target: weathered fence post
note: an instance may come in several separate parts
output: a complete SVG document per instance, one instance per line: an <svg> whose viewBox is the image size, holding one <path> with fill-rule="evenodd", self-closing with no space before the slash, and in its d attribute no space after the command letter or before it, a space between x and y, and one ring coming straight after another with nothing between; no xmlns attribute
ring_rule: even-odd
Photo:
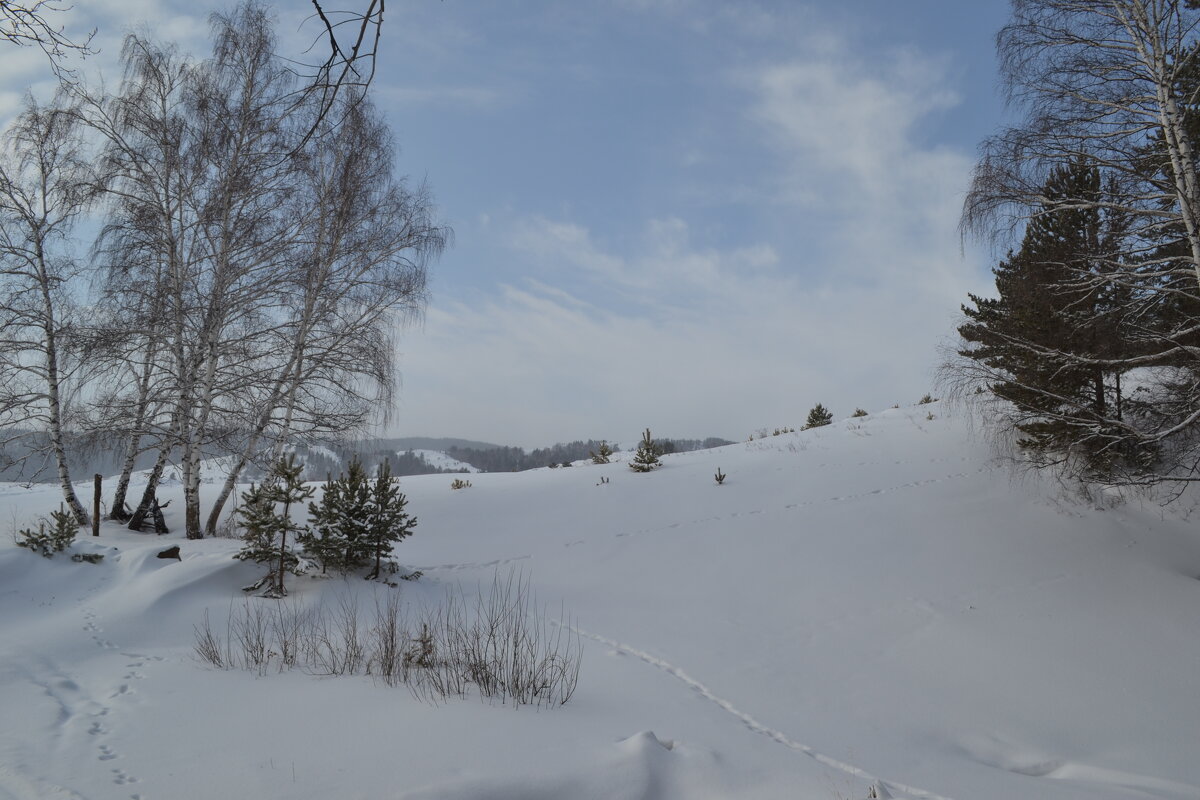
<svg viewBox="0 0 1200 800"><path fill-rule="evenodd" d="M94 474L94 497L92 521L92 532L94 537L99 537L101 500L102 488L102 474Z"/></svg>

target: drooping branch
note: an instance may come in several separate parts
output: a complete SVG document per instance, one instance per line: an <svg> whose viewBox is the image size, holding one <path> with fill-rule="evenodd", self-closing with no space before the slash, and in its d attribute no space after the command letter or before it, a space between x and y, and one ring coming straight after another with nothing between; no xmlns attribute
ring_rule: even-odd
<svg viewBox="0 0 1200 800"><path fill-rule="evenodd" d="M62 66L62 60L70 54L86 56L92 54L91 43L96 31L92 30L82 40L73 38L65 33L65 28L54 23L52 17L70 10L72 6L65 6L46 0L35 0L30 3L19 3L14 0L0 0L0 38L18 46L36 46L47 56L56 74L61 78L69 80L74 78L73 71Z"/></svg>

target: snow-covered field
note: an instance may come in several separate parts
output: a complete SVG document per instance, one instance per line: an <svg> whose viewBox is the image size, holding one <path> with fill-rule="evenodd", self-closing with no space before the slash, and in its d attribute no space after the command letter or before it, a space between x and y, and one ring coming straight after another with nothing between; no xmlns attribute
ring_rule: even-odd
<svg viewBox="0 0 1200 800"><path fill-rule="evenodd" d="M106 524L99 540L83 536L75 548L106 553L101 565L46 560L0 540L0 798L404 798L545 800L763 798L858 800L869 796L962 800L1200 798L1200 536L1179 510L1135 501L1104 509L1057 498L1058 488L1039 478L1015 480L957 420L936 405L892 410L818 429L664 458L663 468L641 476L621 464L471 476L472 487L451 492L448 474L403 479L419 527L399 548L400 560L426 574L395 589L351 579L290 578L293 599L308 603L349 593L399 592L414 607L437 602L449 587L490 583L497 571L521 570L556 619L561 608L576 622L585 646L579 689L568 705L551 709L491 705L474 698L430 705L371 679L217 670L193 656L193 627L206 611L223 621L258 568L231 560L236 542L133 534ZM55 490L0 486L0 520L18 522L57 506ZM182 545L182 561L154 558L169 544ZM168 507L168 521L179 526L182 502ZM721 487L712 478L718 466L729 476Z"/></svg>

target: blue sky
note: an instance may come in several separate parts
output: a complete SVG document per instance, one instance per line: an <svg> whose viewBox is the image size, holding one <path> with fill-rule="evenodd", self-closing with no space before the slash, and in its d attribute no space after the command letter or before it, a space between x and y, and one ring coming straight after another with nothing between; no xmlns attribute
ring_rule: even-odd
<svg viewBox="0 0 1200 800"><path fill-rule="evenodd" d="M938 345L949 340L965 293L990 290L990 253L957 237L958 213L978 143L1005 114L996 82L993 36L1009 12L1003 0L822 3L684 0L407 0L389 4L374 98L391 119L404 173L429 183L456 242L432 271L432 297L423 322L400 333L402 387L392 433L459 436L533 447L587 436L632 442L647 425L659 436L744 438L759 428L802 424L809 408L820 401L839 417L914 402L931 389ZM203 53L204 12L224 4L95 0L74 11L98 28L102 52L87 69L111 74L120 33L135 18ZM33 54L8 50L0 113L44 70ZM276 3L289 45L306 3Z"/></svg>

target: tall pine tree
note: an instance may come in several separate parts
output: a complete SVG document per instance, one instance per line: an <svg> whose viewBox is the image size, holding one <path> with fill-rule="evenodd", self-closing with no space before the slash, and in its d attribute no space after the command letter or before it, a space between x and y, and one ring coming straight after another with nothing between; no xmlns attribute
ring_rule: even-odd
<svg viewBox="0 0 1200 800"><path fill-rule="evenodd" d="M391 477L389 464L385 461L379 465L377 475L372 488L369 521L362 540L363 549L375 558L373 568L366 579L379 579L383 559L391 555L394 544L411 535L418 521L406 512L407 498L399 489L398 481Z"/></svg>
<svg viewBox="0 0 1200 800"><path fill-rule="evenodd" d="M1101 212L1096 201L1104 194L1099 170L1080 159L1054 170L1044 186L1042 204L1028 221L1021 247L993 268L998 298L968 297L973 305L961 307L967 321L957 329L968 345L959 354L981 364L989 378L988 388L995 396L1011 403L1018 412L1022 446L1035 451L1072 451L1090 461L1102 460L1111 440L1105 433L1107 419L1120 412L1120 370L1111 364L1126 350L1121 331L1121 315L1130 286L1107 279L1114 266L1111 253L1120 252L1124 230L1120 214Z"/></svg>

